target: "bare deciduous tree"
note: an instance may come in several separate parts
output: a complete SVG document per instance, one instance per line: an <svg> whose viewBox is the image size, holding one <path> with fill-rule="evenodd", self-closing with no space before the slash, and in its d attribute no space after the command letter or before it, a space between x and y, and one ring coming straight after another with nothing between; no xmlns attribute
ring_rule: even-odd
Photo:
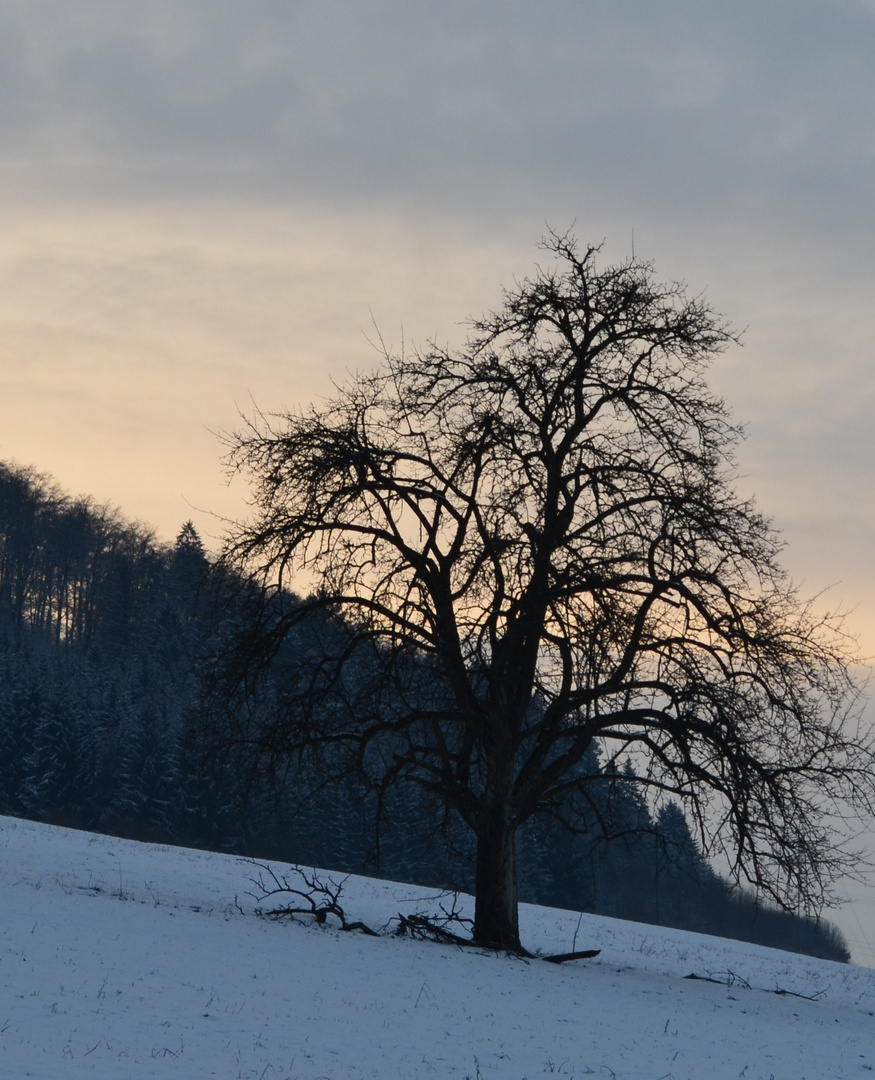
<svg viewBox="0 0 875 1080"><path fill-rule="evenodd" d="M353 378L328 405L274 417L255 416L228 439L230 467L251 479L253 515L228 537L227 556L257 571L266 588L278 590L300 571L319 581L319 591L275 622L280 635L328 605L345 614L345 644L320 676L335 687L360 650L376 648L384 658L417 656L435 674L433 695L396 693L391 714L289 708L261 738L285 754L322 739L356 747L359 763L379 761L384 781L413 780L433 792L473 830L477 846L474 938L485 947L519 948L514 834L530 816L556 807L585 782L578 767L594 742L613 764L631 756L643 784L683 798L707 838L732 857L735 873L784 905L819 906L843 863L826 816L838 799L870 806L872 741L858 726L858 690L840 623L801 602L776 561L781 541L755 507L734 492L733 451L740 432L704 381L705 369L736 336L701 298L690 298L681 284L658 284L650 264L634 259L602 268L598 248L579 249L572 237L551 235L545 243L551 263L506 292L501 309L474 321L465 347L386 355L378 373Z"/></svg>

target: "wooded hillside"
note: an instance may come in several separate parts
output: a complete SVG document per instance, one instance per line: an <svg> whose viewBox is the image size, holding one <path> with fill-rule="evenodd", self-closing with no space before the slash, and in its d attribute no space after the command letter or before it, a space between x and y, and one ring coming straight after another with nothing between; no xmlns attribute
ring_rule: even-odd
<svg viewBox="0 0 875 1080"><path fill-rule="evenodd" d="M415 788L394 793L386 804L379 834L374 830L375 797L351 776L330 783L305 763L288 763L282 774L252 767L252 759L226 746L223 755L210 754L208 705L215 693L215 665L248 620L247 583L217 572L191 522L183 524L173 545L159 542L151 530L86 497L71 497L34 469L0 463L0 812L142 839L153 839L369 873L441 887L471 888L472 842L460 823ZM834 927L770 909L730 890L699 853L681 809L669 803L654 817L629 774L606 775L593 756L586 768L597 778L575 834L547 817L529 822L520 834L521 896L525 900L731 936L835 959L848 959L848 951ZM278 656L269 680L278 694L313 661L312 651L291 644Z"/></svg>

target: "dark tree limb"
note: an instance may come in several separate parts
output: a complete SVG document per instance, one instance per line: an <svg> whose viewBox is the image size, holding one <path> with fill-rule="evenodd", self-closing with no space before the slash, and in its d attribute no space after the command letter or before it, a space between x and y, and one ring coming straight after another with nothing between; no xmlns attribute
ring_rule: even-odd
<svg viewBox="0 0 875 1080"><path fill-rule="evenodd" d="M317 876L315 870L308 873L300 867L294 866L288 874L278 874L269 864L253 863L260 871L259 877L251 880L256 891L248 893L260 905L266 901L275 902L279 899L286 901L279 906L266 909L257 906L255 913L271 920L309 916L320 926L326 925L330 917L336 920L342 931L359 931L371 936L379 936L376 931L359 921L349 921L340 903L340 897L345 879L338 883L330 879L324 880Z"/></svg>

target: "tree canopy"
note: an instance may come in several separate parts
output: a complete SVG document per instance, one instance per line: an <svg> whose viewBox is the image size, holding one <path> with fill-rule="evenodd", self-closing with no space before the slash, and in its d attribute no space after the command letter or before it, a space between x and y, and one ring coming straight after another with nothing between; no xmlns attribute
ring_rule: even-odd
<svg viewBox="0 0 875 1080"><path fill-rule="evenodd" d="M571 236L551 235L543 244L551 261L505 292L500 309L473 321L464 346L386 353L380 370L352 378L328 404L277 416L256 415L228 439L230 468L250 478L253 514L229 535L225 557L258 571L269 599L274 644L326 607L343 613L343 629L319 651L312 677L280 701L260 743L288 754L328 743L382 785L409 780L436 794L477 838L475 940L492 947L519 948L514 838L520 825L535 815L566 813L572 791L586 799L588 752L596 745L611 769L629 759L656 799L668 793L685 799L704 837L730 855L734 872L783 905L818 908L844 864L827 816L839 803L871 806L873 751L871 736L859 728L853 656L839 622L801 601L779 564L780 538L752 503L736 494L733 451L741 432L704 380L708 365L737 338L725 321L679 283L659 283L651 264L635 258L602 267L598 247L580 248ZM301 573L320 586L305 602L282 606L283 589ZM359 681L364 670L382 672L379 683Z"/></svg>

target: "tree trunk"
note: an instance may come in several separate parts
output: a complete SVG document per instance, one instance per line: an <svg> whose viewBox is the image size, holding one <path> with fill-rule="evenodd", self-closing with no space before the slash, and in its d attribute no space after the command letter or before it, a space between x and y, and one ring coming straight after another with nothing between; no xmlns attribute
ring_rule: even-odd
<svg viewBox="0 0 875 1080"><path fill-rule="evenodd" d="M476 892L473 937L478 944L488 948L521 952L518 915L518 890L515 845L515 826L511 824L506 804L503 800L496 800L493 806L486 808L477 837Z"/></svg>

